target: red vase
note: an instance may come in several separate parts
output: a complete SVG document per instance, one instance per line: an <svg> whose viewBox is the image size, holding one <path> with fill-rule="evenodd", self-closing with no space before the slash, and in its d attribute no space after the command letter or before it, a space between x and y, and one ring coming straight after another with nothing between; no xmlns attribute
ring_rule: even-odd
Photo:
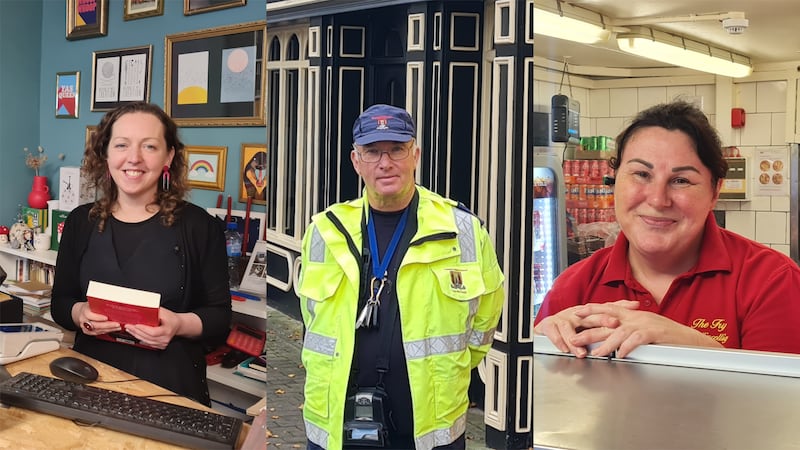
<svg viewBox="0 0 800 450"><path fill-rule="evenodd" d="M47 203L51 198L47 184L47 177L43 176L34 176L32 189L28 196L28 203L31 208L43 209L47 208Z"/></svg>

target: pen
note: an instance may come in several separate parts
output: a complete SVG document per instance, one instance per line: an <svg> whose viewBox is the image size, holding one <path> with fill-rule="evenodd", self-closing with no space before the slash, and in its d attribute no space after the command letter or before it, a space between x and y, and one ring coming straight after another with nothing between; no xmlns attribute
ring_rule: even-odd
<svg viewBox="0 0 800 450"><path fill-rule="evenodd" d="M244 299L256 301L260 301L260 297L256 295L246 293L239 291L231 290L230 292L232 297L238 297Z"/></svg>

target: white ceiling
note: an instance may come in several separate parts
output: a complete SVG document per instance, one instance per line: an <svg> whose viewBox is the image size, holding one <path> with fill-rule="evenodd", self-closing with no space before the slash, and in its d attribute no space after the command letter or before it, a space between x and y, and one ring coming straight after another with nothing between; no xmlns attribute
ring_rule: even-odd
<svg viewBox="0 0 800 450"><path fill-rule="evenodd" d="M686 22L662 23L648 26L709 43L749 56L754 65L783 62L800 62L800 0L572 0L567 2L599 13L614 20L659 17L668 17L736 11L744 12L750 26L741 35L728 35L719 20ZM589 46L535 34L534 55L558 62L564 62L565 58L570 65L610 68L650 68L663 67L662 63L625 54L617 49L613 36L608 42Z"/></svg>

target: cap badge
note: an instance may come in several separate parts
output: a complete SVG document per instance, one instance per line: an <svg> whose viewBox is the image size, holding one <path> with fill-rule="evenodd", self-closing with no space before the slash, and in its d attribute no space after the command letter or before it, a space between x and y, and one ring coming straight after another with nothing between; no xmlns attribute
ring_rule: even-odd
<svg viewBox="0 0 800 450"><path fill-rule="evenodd" d="M377 126L376 129L379 130L385 130L389 129L388 122L389 117L387 116L379 116L375 118L377 122Z"/></svg>

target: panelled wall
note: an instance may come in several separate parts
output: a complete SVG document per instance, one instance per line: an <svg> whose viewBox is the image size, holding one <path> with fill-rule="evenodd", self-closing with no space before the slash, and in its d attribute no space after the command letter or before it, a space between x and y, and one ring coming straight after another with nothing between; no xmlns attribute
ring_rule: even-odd
<svg viewBox="0 0 800 450"><path fill-rule="evenodd" d="M487 444L495 448L529 448L532 444L532 357L531 264L526 246L530 239L530 223L533 141L531 124L533 101L533 0L502 0L400 1L374 1L368 8L350 1L305 3L273 1L268 3L268 47L267 106L271 191L268 203L268 299L274 304L295 305L301 237L313 214L333 203L359 197L363 187L348 158L352 147L352 124L360 112L373 103L390 103L407 109L415 119L422 155L416 182L464 204L485 221L506 277L507 300L490 357L482 371L486 386Z"/></svg>
<svg viewBox="0 0 800 450"><path fill-rule="evenodd" d="M554 94L563 93L577 99L581 105L581 135L603 135L615 137L625 128L638 111L653 105L677 99L699 102L712 123L718 125L724 146L736 146L751 164L748 181L751 186L758 184L758 170L755 166L757 152L761 150L774 150L784 153L788 163L790 149L786 139L787 80L744 81L732 83L730 99L720 99L717 87L712 76L705 84L675 84L670 80L630 81L631 87L596 87L596 83L571 76L572 81L581 86L565 86L540 72L533 84L536 90L537 110L549 110L549 100ZM749 201L719 201L715 210L723 212L725 228L772 247L790 256L790 195L758 196L751 194ZM730 111L718 111L718 105L731 100L734 107L744 108L746 112L746 127L730 130ZM562 157L563 143L552 143L551 148L557 156ZM798 180L788 180L794 184Z"/></svg>

